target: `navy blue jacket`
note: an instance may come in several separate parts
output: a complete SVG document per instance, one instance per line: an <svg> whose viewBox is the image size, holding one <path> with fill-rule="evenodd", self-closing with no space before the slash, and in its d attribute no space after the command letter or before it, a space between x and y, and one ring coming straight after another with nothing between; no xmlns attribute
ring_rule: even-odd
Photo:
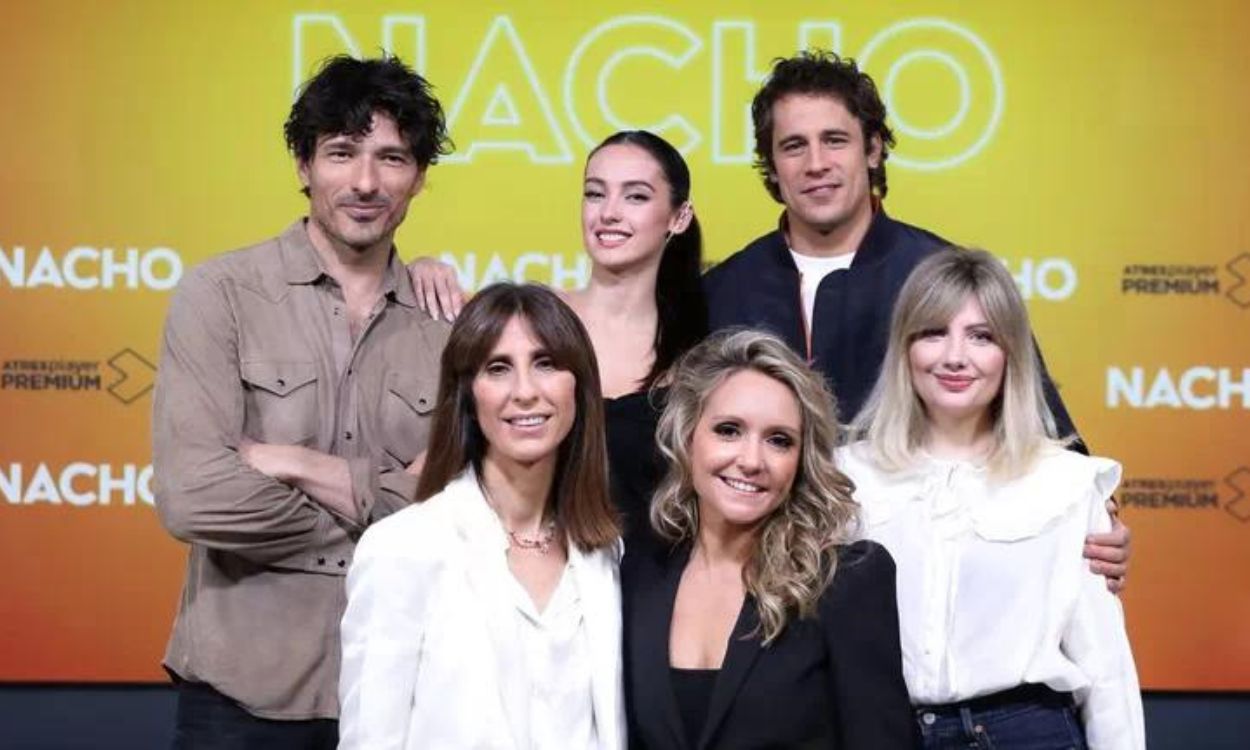
<svg viewBox="0 0 1250 750"><path fill-rule="evenodd" d="M925 230L892 219L882 210L877 210L848 270L836 270L824 278L817 289L810 344L806 339L801 300L800 275L790 253L784 233L779 229L760 237L703 275L712 331L736 325L767 330L780 336L824 375L837 399L839 419L847 423L859 412L873 388L885 356L892 312L899 292L908 275L926 256L950 245L947 241ZM1070 417L1043 366L1046 393L1060 436L1076 433Z"/></svg>

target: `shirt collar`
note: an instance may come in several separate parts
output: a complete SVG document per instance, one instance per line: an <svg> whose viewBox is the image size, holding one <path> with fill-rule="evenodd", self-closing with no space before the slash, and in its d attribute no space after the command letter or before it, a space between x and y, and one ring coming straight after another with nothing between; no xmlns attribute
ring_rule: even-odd
<svg viewBox="0 0 1250 750"><path fill-rule="evenodd" d="M874 193L870 197L872 212L872 217L868 228L858 247L851 251L857 260L861 255L874 256L878 248L884 241L885 226L888 222L881 198ZM783 239L786 249L793 251L793 246L789 237L789 229L788 212L783 209L778 220L778 231ZM852 260L852 266L857 265L856 260Z"/></svg>
<svg viewBox="0 0 1250 750"><path fill-rule="evenodd" d="M282 264L286 282L291 285L312 284L328 276L321 258L309 238L306 217L294 222L279 238L282 251ZM405 307L413 308L418 305L407 270L399 258L396 249L392 246L382 283L382 292L385 297Z"/></svg>

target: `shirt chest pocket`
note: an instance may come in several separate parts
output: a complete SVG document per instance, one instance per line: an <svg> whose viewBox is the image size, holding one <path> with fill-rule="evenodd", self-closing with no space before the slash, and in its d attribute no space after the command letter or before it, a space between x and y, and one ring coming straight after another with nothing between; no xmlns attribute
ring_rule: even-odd
<svg viewBox="0 0 1250 750"><path fill-rule="evenodd" d="M392 371L387 374L381 398L380 413L383 447L394 460L405 466L427 448L430 419L435 400L434 384L425 379L406 372Z"/></svg>
<svg viewBox="0 0 1250 750"><path fill-rule="evenodd" d="M276 444L312 446L315 442L319 424L318 379L316 366L311 362L259 361L244 361L240 366L244 388L245 408L244 435L257 441Z"/></svg>

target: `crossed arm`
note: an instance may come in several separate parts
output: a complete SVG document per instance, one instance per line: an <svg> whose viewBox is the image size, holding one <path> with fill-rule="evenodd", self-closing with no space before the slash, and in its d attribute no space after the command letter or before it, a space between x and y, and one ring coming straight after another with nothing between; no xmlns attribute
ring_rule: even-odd
<svg viewBox="0 0 1250 750"><path fill-rule="evenodd" d="M156 473L156 506L162 521L176 538L215 549L227 550L260 564L322 570L326 560L340 552L345 560L355 537L370 518L407 504L415 487L415 478L402 471L382 472L367 458L341 458L296 445L278 445L255 442L244 435L245 395L240 379L239 351L240 327L224 287L229 283L203 272L187 275L171 303L164 333L153 415L154 462Z"/></svg>

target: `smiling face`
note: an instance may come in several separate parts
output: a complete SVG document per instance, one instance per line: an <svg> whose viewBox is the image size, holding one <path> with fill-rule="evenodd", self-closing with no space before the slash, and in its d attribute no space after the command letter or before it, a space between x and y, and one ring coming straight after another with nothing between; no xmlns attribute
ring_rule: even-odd
<svg viewBox="0 0 1250 750"><path fill-rule="evenodd" d="M830 96L794 94L779 99L773 106L772 153L774 179L786 208L790 226L798 233L828 234L850 225L867 224L871 219L872 211L869 169L880 165L881 143L878 137L866 148L861 124L840 101Z"/></svg>
<svg viewBox="0 0 1250 750"><path fill-rule="evenodd" d="M529 467L542 462L554 462L561 444L568 435L576 418L576 378L570 371L557 367L544 345L534 335L528 323L519 317L513 317L507 324L487 359L474 378L472 388L477 422L487 443L484 460L500 466L508 465Z"/></svg>
<svg viewBox="0 0 1250 750"><path fill-rule="evenodd" d="M716 525L753 526L765 519L787 499L796 475L801 452L802 418L798 400L786 385L755 370L742 370L729 376L708 396L694 430L690 452L693 487L698 499L700 523Z"/></svg>
<svg viewBox="0 0 1250 750"><path fill-rule="evenodd" d="M658 263L668 235L682 232L688 226L691 214L688 204L674 207L671 188L659 163L643 148L627 144L613 144L601 148L590 157L585 170L582 209L582 225L584 246L595 265L611 269L622 269L645 263Z"/></svg>
<svg viewBox="0 0 1250 750"><path fill-rule="evenodd" d="M391 117L382 113L374 113L371 128L367 133L356 135L335 134L319 137L312 159L298 166L301 183L308 189L310 199L308 232L313 243L324 250L332 248L360 252L389 252L394 232L405 217L410 200L419 192L424 180L424 170L418 166L409 146Z"/></svg>
<svg viewBox="0 0 1250 750"><path fill-rule="evenodd" d="M995 339L982 308L976 297L969 295L947 325L923 331L908 346L910 372L915 392L924 404L930 420L957 421L976 419L989 424L989 408L1001 390L1005 368L1006 355Z"/></svg>

